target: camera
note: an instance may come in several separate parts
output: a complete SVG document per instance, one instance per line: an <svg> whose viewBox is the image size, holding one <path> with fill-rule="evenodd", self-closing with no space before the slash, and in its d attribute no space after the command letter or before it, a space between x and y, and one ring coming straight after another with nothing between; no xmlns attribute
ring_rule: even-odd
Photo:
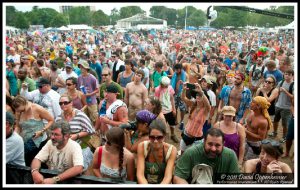
<svg viewBox="0 0 300 190"><path fill-rule="evenodd" d="M137 128L137 122L135 121L129 121L128 123L122 124L118 126L122 129L131 130L135 131Z"/></svg>

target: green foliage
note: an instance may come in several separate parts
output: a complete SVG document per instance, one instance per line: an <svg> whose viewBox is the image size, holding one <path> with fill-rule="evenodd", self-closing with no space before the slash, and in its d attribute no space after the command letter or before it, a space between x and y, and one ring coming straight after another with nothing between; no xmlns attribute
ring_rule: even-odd
<svg viewBox="0 0 300 190"><path fill-rule="evenodd" d="M17 11L14 6L6 6L6 25L9 26L15 26L16 16Z"/></svg>
<svg viewBox="0 0 300 190"><path fill-rule="evenodd" d="M122 19L130 17L140 13L145 13L145 11L144 11L138 6L125 6L127 7L122 7L120 10L120 19Z"/></svg>
<svg viewBox="0 0 300 190"><path fill-rule="evenodd" d="M29 23L26 17L24 17L24 15L22 13L18 12L16 14L16 18L14 26L21 29L28 29L29 27Z"/></svg>
<svg viewBox="0 0 300 190"><path fill-rule="evenodd" d="M58 27L65 26L69 24L68 19L68 17L62 14L59 13L55 15L50 22L50 26L53 27Z"/></svg>
<svg viewBox="0 0 300 190"><path fill-rule="evenodd" d="M109 21L109 16L108 16L101 10L99 10L92 13L92 19L91 17L92 23L92 25L96 26L105 25L109 25L110 19Z"/></svg>
<svg viewBox="0 0 300 190"><path fill-rule="evenodd" d="M68 12L70 20L70 24L84 24L91 25L91 13L89 7L79 6L77 7L72 7Z"/></svg>
<svg viewBox="0 0 300 190"><path fill-rule="evenodd" d="M111 15L109 16L110 18L110 23L111 25L115 25L118 20L120 20L120 15L119 11L115 8L111 10Z"/></svg>
<svg viewBox="0 0 300 190"><path fill-rule="evenodd" d="M152 6L150 9L150 16L152 17L161 19L166 20L168 25L175 25L176 20L176 16L177 12L176 9L171 9L164 6Z"/></svg>

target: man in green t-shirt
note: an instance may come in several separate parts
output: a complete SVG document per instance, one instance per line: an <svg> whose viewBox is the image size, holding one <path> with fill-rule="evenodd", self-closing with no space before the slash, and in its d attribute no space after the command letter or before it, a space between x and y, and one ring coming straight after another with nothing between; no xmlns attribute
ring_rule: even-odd
<svg viewBox="0 0 300 190"><path fill-rule="evenodd" d="M175 168L175 172L173 180L173 183L178 184L186 184L191 183L192 177L192 171L195 166L199 164L205 164L211 166L213 171L213 179L216 173L220 174L221 173L240 173L238 166L238 161L236 155L234 151L224 146L224 135L220 129L216 128L210 128L204 138L204 142L193 146L187 149L184 153L178 160Z"/></svg>
<svg viewBox="0 0 300 190"><path fill-rule="evenodd" d="M107 67L102 70L102 85L101 83L99 91L100 99L100 100L104 99L104 91L105 91L107 86L111 84L113 84L118 88L118 92L117 99L118 99L122 100L123 98L123 88L117 83L112 80L112 71L108 68Z"/></svg>
<svg viewBox="0 0 300 190"><path fill-rule="evenodd" d="M150 81L151 91L154 93L156 87L160 85L161 80L163 76L167 76L167 74L162 70L163 64L163 63L159 61L160 62L155 63L155 68L153 69L155 69L153 73L150 78L151 79Z"/></svg>

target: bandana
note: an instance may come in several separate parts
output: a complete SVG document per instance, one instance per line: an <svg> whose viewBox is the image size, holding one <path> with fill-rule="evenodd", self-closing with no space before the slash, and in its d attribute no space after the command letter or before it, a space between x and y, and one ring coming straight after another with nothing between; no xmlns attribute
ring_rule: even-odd
<svg viewBox="0 0 300 190"><path fill-rule="evenodd" d="M239 76L243 79L242 80L243 82L245 80L245 76L241 73L237 73L234 75Z"/></svg>
<svg viewBox="0 0 300 190"><path fill-rule="evenodd" d="M156 119L157 116L149 111L147 110L142 110L138 112L137 111L136 120L140 122L144 122L149 124L155 119Z"/></svg>
<svg viewBox="0 0 300 190"><path fill-rule="evenodd" d="M269 108L271 104L269 103L265 97L259 96L257 96L253 98L254 101L258 104L259 104L262 109L262 113L264 117L268 120L269 125L268 127L268 131L272 126L272 122L268 112L268 108Z"/></svg>

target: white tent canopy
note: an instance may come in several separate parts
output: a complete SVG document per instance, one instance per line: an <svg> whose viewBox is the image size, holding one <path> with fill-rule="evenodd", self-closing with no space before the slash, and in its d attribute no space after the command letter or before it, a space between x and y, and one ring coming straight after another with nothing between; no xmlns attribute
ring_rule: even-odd
<svg viewBox="0 0 300 190"><path fill-rule="evenodd" d="M6 28L5 26L6 30L10 30L13 31L18 30L16 31L20 30L20 29L10 26L6 26Z"/></svg>
<svg viewBox="0 0 300 190"><path fill-rule="evenodd" d="M277 29L294 29L294 21L289 24L285 26L281 26L275 28Z"/></svg>
<svg viewBox="0 0 300 190"><path fill-rule="evenodd" d="M59 27L58 30L63 31L68 31L72 30L67 27L63 26L61 27Z"/></svg>
<svg viewBox="0 0 300 190"><path fill-rule="evenodd" d="M87 25L82 25L84 24L80 25L68 25L68 28L74 30L86 30L91 29L93 28Z"/></svg>

